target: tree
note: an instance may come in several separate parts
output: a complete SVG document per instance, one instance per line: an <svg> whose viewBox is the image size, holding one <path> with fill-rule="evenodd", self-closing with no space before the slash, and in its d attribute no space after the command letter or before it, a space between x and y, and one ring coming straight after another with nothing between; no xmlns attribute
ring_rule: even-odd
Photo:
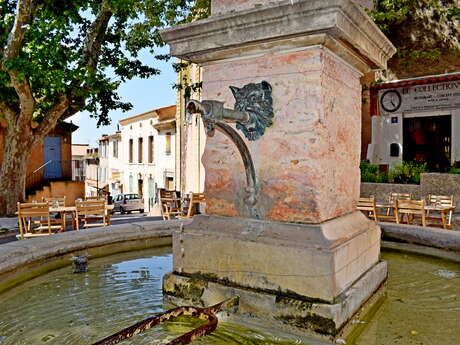
<svg viewBox="0 0 460 345"><path fill-rule="evenodd" d="M209 12L209 0L7 0L0 0L0 119L6 127L2 164L0 168L0 215L15 214L16 202L25 200L25 178L27 163L33 148L60 122L80 111L86 110L98 119L98 125L108 124L110 111L116 109L129 110L132 106L120 99L117 93L118 85L136 76L148 79L160 72L137 59L139 50L148 49L154 56L156 47L164 45L158 32L162 27L207 16ZM169 57L157 55L157 59L165 59ZM111 79L108 72L117 77Z"/></svg>
<svg viewBox="0 0 460 345"><path fill-rule="evenodd" d="M370 13L371 17L398 50L394 57L388 63L387 79L394 79L458 71L460 67L460 0L376 0L374 9Z"/></svg>

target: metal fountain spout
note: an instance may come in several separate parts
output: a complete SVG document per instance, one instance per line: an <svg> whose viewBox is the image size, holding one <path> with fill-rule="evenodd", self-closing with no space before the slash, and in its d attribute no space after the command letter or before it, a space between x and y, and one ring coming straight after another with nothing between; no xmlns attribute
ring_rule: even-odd
<svg viewBox="0 0 460 345"><path fill-rule="evenodd" d="M237 123L243 124L247 124L249 120L249 114L245 112L240 111L226 108L224 108L224 103L219 101L213 100L206 100L202 101L192 100L187 103L186 107L188 116L194 113L199 113L203 121L206 125L207 135L212 137L214 134L214 127L216 122Z"/></svg>
<svg viewBox="0 0 460 345"><path fill-rule="evenodd" d="M187 105L187 109L191 112L200 113L205 121L205 119L213 120L229 122L239 122L244 123L248 121L249 117L247 113L239 111L232 109L224 108L224 103L219 101L213 100L205 100L201 102L194 100L190 100Z"/></svg>
<svg viewBox="0 0 460 345"><path fill-rule="evenodd" d="M268 82L263 81L260 83L251 83L239 88L231 85L230 88L235 98L235 109L229 109L224 107L224 103L216 100L202 100L204 101L191 100L186 104L187 118L187 123L191 114L200 114L203 121L206 127L206 132L208 136L213 137L216 128L232 140L240 152L245 168L247 182L246 193L243 202L247 205L250 217L255 218L260 218L260 214L256 206L260 187L258 185L253 161L247 145L240 134L231 126L227 123L236 123L236 129L240 130L249 141L255 141L262 137L265 132L266 128L272 125L274 116L272 98L272 87Z"/></svg>

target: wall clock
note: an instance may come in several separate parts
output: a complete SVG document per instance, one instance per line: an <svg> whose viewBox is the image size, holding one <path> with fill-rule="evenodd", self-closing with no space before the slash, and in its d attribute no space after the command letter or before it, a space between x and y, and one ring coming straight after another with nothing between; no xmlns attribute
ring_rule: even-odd
<svg viewBox="0 0 460 345"><path fill-rule="evenodd" d="M389 90L384 92L381 96L380 101L381 107L386 111L391 113L396 111L400 108L402 101L402 100L401 96L399 92L395 90Z"/></svg>

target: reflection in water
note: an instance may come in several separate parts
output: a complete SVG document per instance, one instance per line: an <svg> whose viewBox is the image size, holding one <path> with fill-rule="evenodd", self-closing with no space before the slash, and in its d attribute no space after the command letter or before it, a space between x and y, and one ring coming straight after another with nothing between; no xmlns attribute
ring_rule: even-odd
<svg viewBox="0 0 460 345"><path fill-rule="evenodd" d="M171 270L172 259L169 248L158 248L90 260L88 273L73 274L70 266L47 274L27 282L5 293L0 296L0 345L73 344L90 344L140 320L163 311L161 288L163 274ZM460 317L460 269L457 264L425 257L389 252L383 254L383 258L389 262L388 298L357 341L355 345L447 345L460 344L460 331L458 324ZM243 344L247 345L276 344L300 344L300 341L287 340L231 324L219 323L217 330L209 336L198 340L195 344ZM120 344L162 344L196 327L199 321L183 317L173 322L167 322Z"/></svg>
<svg viewBox="0 0 460 345"><path fill-rule="evenodd" d="M357 341L355 345L413 345L449 345L460 344L460 330L459 326L460 318L460 264L423 256L409 255L392 252L384 252L382 256L389 264L389 278L387 284L387 299Z"/></svg>

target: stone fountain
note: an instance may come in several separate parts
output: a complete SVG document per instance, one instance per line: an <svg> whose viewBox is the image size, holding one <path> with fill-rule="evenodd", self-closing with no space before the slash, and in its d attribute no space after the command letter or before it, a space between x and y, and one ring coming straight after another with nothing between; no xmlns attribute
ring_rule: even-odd
<svg viewBox="0 0 460 345"><path fill-rule="evenodd" d="M238 317L270 327L284 328L290 332L306 332L329 338L335 337L349 320L386 280L387 263L379 261L380 245L380 228L354 209L360 192L361 76L370 70L383 69L396 50L356 2L346 0L213 0L211 18L162 31L162 37L170 46L172 55L203 66L202 102L194 101L189 104L189 111L201 113L209 135L202 160L206 170L207 215L198 216L173 237L174 271L165 277L163 290L174 301L210 305L234 295L240 296Z"/></svg>

